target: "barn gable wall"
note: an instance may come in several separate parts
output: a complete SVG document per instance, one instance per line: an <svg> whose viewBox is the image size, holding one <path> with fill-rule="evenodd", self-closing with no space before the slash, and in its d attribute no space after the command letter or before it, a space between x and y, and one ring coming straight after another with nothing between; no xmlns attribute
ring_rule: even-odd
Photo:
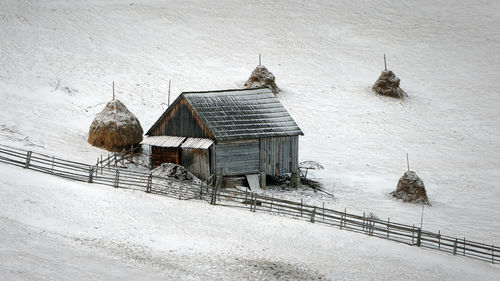
<svg viewBox="0 0 500 281"><path fill-rule="evenodd" d="M185 99L181 98L178 102L174 104L172 108L169 109L168 113L159 120L147 134L154 136L157 135L178 136L204 138L209 138L213 139L213 136L200 119L196 113Z"/></svg>
<svg viewBox="0 0 500 281"><path fill-rule="evenodd" d="M260 138L260 170L269 175L276 175L294 172L298 169L298 136L290 136L288 137L278 137Z"/></svg>

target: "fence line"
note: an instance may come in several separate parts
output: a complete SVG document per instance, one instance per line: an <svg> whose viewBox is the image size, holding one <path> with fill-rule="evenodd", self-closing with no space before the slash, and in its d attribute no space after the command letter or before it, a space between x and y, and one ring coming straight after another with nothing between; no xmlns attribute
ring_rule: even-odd
<svg viewBox="0 0 500 281"><path fill-rule="evenodd" d="M110 165L112 157L107 158L92 165L66 160L43 154L0 145L0 162L82 182L95 183L122 188L133 189L183 200L195 199L210 202L210 204L238 208L248 209L253 212L266 212L327 225L334 227L415 246L438 250L455 255L460 255L494 263L500 263L500 247L487 244L427 231L413 225L408 225L366 216L353 214L342 211L307 204L278 198L266 196L245 191L222 189L208 186L202 183L194 184L190 182L182 181L141 172L133 171Z"/></svg>

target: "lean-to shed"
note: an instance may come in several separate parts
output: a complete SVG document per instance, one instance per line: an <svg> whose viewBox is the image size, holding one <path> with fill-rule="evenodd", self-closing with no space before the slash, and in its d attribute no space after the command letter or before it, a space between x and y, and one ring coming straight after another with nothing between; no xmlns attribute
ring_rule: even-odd
<svg viewBox="0 0 500 281"><path fill-rule="evenodd" d="M242 176L252 174L278 175L295 172L298 168L298 136L304 134L277 98L269 88L226 90L200 92L183 92L169 107L149 130L143 143L151 145L151 156L152 162L155 167L164 162L171 162L183 165L196 175L203 179L207 179L211 176Z"/></svg>

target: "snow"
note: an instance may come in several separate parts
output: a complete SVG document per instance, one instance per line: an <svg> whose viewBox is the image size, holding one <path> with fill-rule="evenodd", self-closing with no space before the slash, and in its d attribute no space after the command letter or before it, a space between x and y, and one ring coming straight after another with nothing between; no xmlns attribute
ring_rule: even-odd
<svg viewBox="0 0 500 281"><path fill-rule="evenodd" d="M117 129L125 124L131 127L141 127L136 116L128 110L126 106L118 100L111 100L102 111L97 114L94 120L96 128L103 126L104 127L108 127L115 126Z"/></svg>
<svg viewBox="0 0 500 281"><path fill-rule="evenodd" d="M381 218L390 217L392 221L419 225L421 207L391 199L389 195L406 169L406 153L410 153L410 167L424 180L431 205L424 213L424 229L492 244L500 244L500 187L500 148L498 77L500 73L499 1L485 1L458 4L454 1L297 1L168 1L152 0L26 1L2 0L0 8L0 143L90 163L105 152L86 143L89 124L112 96L111 85L115 80L115 94L139 119L147 130L167 107L168 80L172 79L171 102L182 91L209 90L241 87L258 62L258 54L262 53L262 63L271 69L282 91L278 97L305 133L300 139L300 161L311 160L321 163L326 169L314 173L336 200L301 190L281 195L297 200L304 196L306 202L359 213L372 212ZM131 192L108 189L39 176L27 171L18 171L2 164L2 205L1 216L2 230L13 243L0 242L0 248L13 252L22 240L16 234L35 229L52 235L37 235L32 250L23 246L28 260L40 265L46 260L56 263L60 260L50 246L54 244L76 255L89 255L111 266L119 266L115 259L126 255L99 245L77 244L66 236L113 240L115 224L118 229L114 246L122 241L144 247L161 256L167 245L179 244L182 249L176 259L199 261L198 271L187 267L193 279L205 279L200 268L215 266L214 274L224 270L218 264L227 263L233 274L251 274L238 266L252 264L271 240L265 261L282 261L277 269L290 268L308 277L324 274L332 279L412 279L417 272L420 279L486 279L499 271L495 266L395 244L286 219L210 207ZM396 72L409 98L401 101L374 95L370 89L383 68L383 53L387 55L388 68ZM135 279L155 279L148 262L142 267L131 259L122 266ZM159 207L162 211L139 211L139 207L126 209L120 206ZM219 242L228 240L227 247L219 248L197 231ZM195 245L206 250L200 257L185 244ZM250 238L236 227L227 227L227 221L255 236ZM309 253L312 246L326 249L320 253ZM168 233L168 240L158 239L158 231ZM171 221L171 230L161 225L163 219ZM400 266L382 270L376 268L395 263ZM71 270L78 278L78 265L75 261ZM14 272L12 278L7 279L30 279ZM224 249L229 252L212 256L212 251ZM87 260L88 268L103 269ZM39 280L52 274L48 271L42 271ZM42 204L34 207L20 198ZM64 267L59 267L53 272L70 272ZM163 241L151 247L149 239ZM341 249L348 246L357 246L356 251ZM275 232L287 242L272 238ZM300 259L299 251L306 253L307 260ZM42 193L55 186L58 192ZM262 233L252 230L255 223ZM240 246L251 252L238 252ZM109 225L97 224L101 219Z"/></svg>
<svg viewBox="0 0 500 281"><path fill-rule="evenodd" d="M334 228L267 214L214 206L198 201L182 201L131 190L115 189L105 186L73 182L12 166L3 166L0 172L0 233L4 238L0 246L0 276L9 280L42 279L62 279L117 280L122 278L138 280L164 279L173 280L311 280L322 277L331 280L378 280L397 279L426 280L493 280L500 270L497 265L404 245Z"/></svg>

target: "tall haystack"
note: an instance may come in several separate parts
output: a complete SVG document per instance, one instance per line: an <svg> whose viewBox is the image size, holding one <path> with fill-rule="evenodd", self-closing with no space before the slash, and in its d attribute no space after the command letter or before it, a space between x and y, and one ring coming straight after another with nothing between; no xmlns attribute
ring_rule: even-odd
<svg viewBox="0 0 500 281"><path fill-rule="evenodd" d="M375 93L386 96L402 99L408 95L399 87L400 83L400 79L390 70L386 70L382 71L380 76L373 86L372 89Z"/></svg>
<svg viewBox="0 0 500 281"><path fill-rule="evenodd" d="M258 88L267 86L270 87L275 95L280 91L279 87L276 85L275 80L275 76L264 66L259 64L251 74L249 78L245 83L245 87L248 88Z"/></svg>
<svg viewBox="0 0 500 281"><path fill-rule="evenodd" d="M406 202L421 204L431 205L428 200L425 187L423 182L421 178L413 171L407 171L400 179L397 186L396 190L390 193L394 197L402 200Z"/></svg>
<svg viewBox="0 0 500 281"><path fill-rule="evenodd" d="M104 109L99 113L96 116L90 127L89 132L88 141L91 145L117 152L130 147L138 145L143 140L143 130L138 119L127 108L122 102L114 99L108 103Z"/></svg>

